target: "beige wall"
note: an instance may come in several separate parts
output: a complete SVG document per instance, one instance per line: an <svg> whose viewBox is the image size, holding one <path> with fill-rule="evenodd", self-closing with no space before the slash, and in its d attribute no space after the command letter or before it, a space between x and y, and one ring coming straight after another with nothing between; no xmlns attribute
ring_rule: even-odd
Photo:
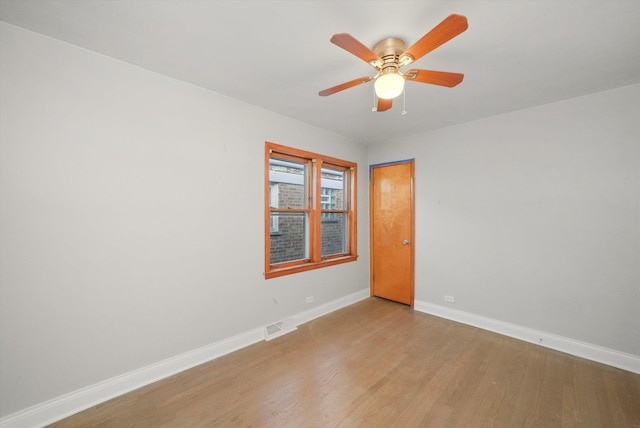
<svg viewBox="0 0 640 428"><path fill-rule="evenodd" d="M633 355L640 356L640 316L640 116L640 85L633 85L434 131L369 149L370 164L415 157L416 170L416 300L446 307ZM455 296L455 304L444 302L444 295Z"/></svg>
<svg viewBox="0 0 640 428"><path fill-rule="evenodd" d="M368 287L368 223L366 190L359 193L360 261L283 278L264 280L263 204L264 140L358 162L361 182L367 184L366 148L334 134L83 49L14 27L0 22L0 116L0 259L0 417L174 356L271 323ZM315 296L313 305L305 304L305 296Z"/></svg>

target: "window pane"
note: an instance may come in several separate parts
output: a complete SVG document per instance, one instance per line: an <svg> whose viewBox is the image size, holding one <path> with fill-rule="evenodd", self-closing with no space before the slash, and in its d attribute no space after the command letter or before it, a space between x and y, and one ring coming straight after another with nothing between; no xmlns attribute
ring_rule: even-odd
<svg viewBox="0 0 640 428"><path fill-rule="evenodd" d="M276 159L272 157L270 160L270 186L277 185L278 190L277 201L277 206L272 205L276 202L272 197L271 208L307 208L306 186L307 166L306 162L296 162L289 160Z"/></svg>
<svg viewBox="0 0 640 428"><path fill-rule="evenodd" d="M321 209L326 210L341 210L346 209L345 194L345 187L346 183L344 170L325 167L322 168L321 193Z"/></svg>
<svg viewBox="0 0 640 428"><path fill-rule="evenodd" d="M321 210L323 210L321 216L322 221L330 221L335 219L335 213L324 212L324 210L335 210L337 205L336 201L339 197L337 189L333 189L324 187L321 190Z"/></svg>
<svg viewBox="0 0 640 428"><path fill-rule="evenodd" d="M309 230L308 213L283 213L271 212L271 224L277 223L277 233L272 233L270 239L270 263L274 264L298 260L305 260L309 258L308 242Z"/></svg>
<svg viewBox="0 0 640 428"><path fill-rule="evenodd" d="M277 183L270 183L270 208L279 208L279 189ZM271 233L278 232L278 225L279 225L277 216L271 216L270 229Z"/></svg>
<svg viewBox="0 0 640 428"><path fill-rule="evenodd" d="M333 216L331 220L323 220L321 224L322 257L338 254L346 253L348 248L348 236L347 219L348 215L345 213L330 213Z"/></svg>

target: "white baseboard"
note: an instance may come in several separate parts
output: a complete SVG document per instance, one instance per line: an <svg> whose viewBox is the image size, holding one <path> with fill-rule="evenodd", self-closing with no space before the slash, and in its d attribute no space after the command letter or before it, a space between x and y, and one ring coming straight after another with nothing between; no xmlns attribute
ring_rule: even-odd
<svg viewBox="0 0 640 428"><path fill-rule="evenodd" d="M421 301L415 301L414 308L415 310L469 325L542 346L611 366L635 373L640 374L640 356L632 355L567 338L525 327L442 306Z"/></svg>
<svg viewBox="0 0 640 428"><path fill-rule="evenodd" d="M159 362L81 389L39 404L7 416L0 419L0 428L25 428L42 427L96 405L139 388L222 356L265 339L264 326L237 335L232 337ZM296 325L304 323L369 297L369 288L360 291L308 310L294 316Z"/></svg>
<svg viewBox="0 0 640 428"><path fill-rule="evenodd" d="M0 427L7 428L31 428L44 426L121 395L219 357L257 342L264 340L263 328L258 328L201 348L196 349L90 386L39 404L3 418L0 421Z"/></svg>

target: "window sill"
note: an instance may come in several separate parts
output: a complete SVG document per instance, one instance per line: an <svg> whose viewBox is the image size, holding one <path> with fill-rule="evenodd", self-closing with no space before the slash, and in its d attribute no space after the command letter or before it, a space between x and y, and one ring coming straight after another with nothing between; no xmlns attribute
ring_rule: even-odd
<svg viewBox="0 0 640 428"><path fill-rule="evenodd" d="M305 271L313 270L339 264L357 261L358 256L349 255L326 259L319 262L307 262L296 265L283 268L277 268L271 267L268 271L264 273L265 279L268 279L287 275Z"/></svg>

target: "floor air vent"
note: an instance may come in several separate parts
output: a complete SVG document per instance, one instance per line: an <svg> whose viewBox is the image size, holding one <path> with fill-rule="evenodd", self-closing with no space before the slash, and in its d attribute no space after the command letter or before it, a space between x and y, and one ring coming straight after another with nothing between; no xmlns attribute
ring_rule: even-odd
<svg viewBox="0 0 640 428"><path fill-rule="evenodd" d="M296 326L293 318L289 318L266 326L264 333L266 342L270 340L296 330L298 326Z"/></svg>

